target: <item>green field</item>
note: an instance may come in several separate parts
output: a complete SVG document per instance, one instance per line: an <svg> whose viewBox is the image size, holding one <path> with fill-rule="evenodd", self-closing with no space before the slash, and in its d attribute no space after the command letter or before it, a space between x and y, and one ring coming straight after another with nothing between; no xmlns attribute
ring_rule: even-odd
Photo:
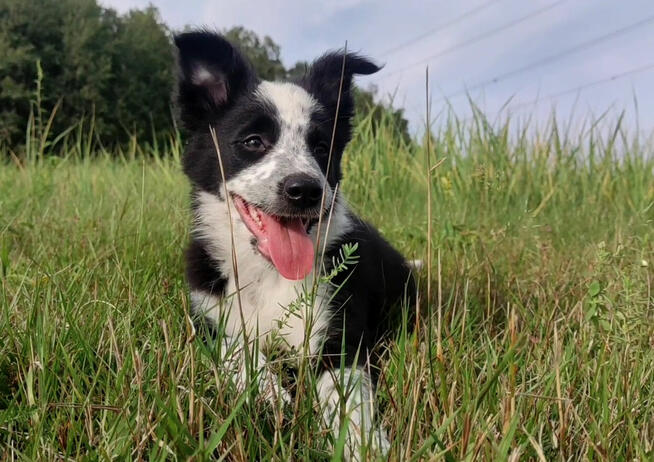
<svg viewBox="0 0 654 462"><path fill-rule="evenodd" d="M342 189L354 209L377 226L406 256L432 262L419 276L423 301L420 330L390 343L378 391L381 421L393 441L389 460L650 460L654 458L654 163L652 149L618 127L588 130L574 136L553 128L520 130L515 124L489 126L481 116L467 122L443 121L431 142L431 240L428 235L426 152L424 143L403 144L386 123L374 128L370 120L360 121L344 162L346 177ZM327 435L318 424L309 375L299 385L298 405L272 409L264 402L239 396L216 360L215 349L191 329L182 255L189 226L188 186L179 168L180 144L144 147L135 144L121 153L108 153L85 142L86 135L73 133L55 146L41 145L36 137L23 156L0 152L0 393L0 460L203 460L221 456L228 460L331 460Z"/></svg>

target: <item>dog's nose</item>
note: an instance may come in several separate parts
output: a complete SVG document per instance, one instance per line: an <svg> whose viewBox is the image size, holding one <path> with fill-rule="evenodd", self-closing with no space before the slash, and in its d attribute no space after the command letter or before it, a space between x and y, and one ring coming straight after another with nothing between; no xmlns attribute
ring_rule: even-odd
<svg viewBox="0 0 654 462"><path fill-rule="evenodd" d="M322 186L318 179L305 174L295 174L287 177L283 183L283 189L284 195L287 201L294 206L302 208L309 208L318 204L322 195Z"/></svg>

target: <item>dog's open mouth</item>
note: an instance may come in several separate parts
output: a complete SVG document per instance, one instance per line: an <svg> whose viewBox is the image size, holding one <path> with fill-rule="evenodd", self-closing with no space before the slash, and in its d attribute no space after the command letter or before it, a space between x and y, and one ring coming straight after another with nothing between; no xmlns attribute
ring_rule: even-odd
<svg viewBox="0 0 654 462"><path fill-rule="evenodd" d="M314 245L307 231L312 219L304 217L285 217L267 214L259 208L249 203L237 195L233 195L233 201L242 219L251 233L256 237L259 250L263 256L269 259L284 278L291 280L300 280L306 277L312 270L314 261Z"/></svg>

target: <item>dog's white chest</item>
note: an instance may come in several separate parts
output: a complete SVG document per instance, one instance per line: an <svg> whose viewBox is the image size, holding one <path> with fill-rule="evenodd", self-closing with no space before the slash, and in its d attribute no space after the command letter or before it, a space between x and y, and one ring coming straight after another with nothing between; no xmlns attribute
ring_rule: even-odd
<svg viewBox="0 0 654 462"><path fill-rule="evenodd" d="M241 292L241 305L249 333L257 333L268 343L280 342L281 346L285 346L291 349L301 350L307 331L316 336L315 328L321 329L320 317L321 311L320 300L316 300L315 306L311 306L311 289L310 282L289 281L271 271L269 275L262 277L260 281L245 287ZM239 309L237 299L232 306L230 319L234 321L234 311ZM237 319L233 328L237 333L241 328L241 320ZM317 318L312 321L312 316Z"/></svg>
<svg viewBox="0 0 654 462"><path fill-rule="evenodd" d="M309 352L314 353L318 351L327 326L329 313L325 291L320 287L315 290L315 296L311 295L313 290L311 275L302 281L294 281L286 280L273 270L265 270L253 277L240 275L240 304L234 279L230 276L222 303L213 296L202 304L205 314L219 324L222 315L226 334L236 336L242 332L244 322L249 340L257 338L262 346L298 351L302 351L306 336L309 334ZM207 295L193 294L194 302L197 306L199 298Z"/></svg>

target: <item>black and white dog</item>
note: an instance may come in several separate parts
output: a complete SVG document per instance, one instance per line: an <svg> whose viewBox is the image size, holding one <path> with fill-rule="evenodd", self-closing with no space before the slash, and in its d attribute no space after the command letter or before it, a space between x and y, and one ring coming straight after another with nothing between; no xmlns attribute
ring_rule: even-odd
<svg viewBox="0 0 654 462"><path fill-rule="evenodd" d="M177 35L179 73L177 99L181 120L189 135L183 160L184 170L192 184L193 233L187 255L187 275L194 314L224 327L226 342L233 345L224 365L236 368L236 382L245 387L243 342L259 346L256 363L260 391L267 396L290 400L290 395L266 366L264 346L270 338L281 339L288 351L319 356L317 391L324 418L337 434L347 422L348 458L357 458L358 447L370 433L382 449L389 444L381 430L371 431L373 383L367 362L372 350L389 328L391 316L406 296L414 293L413 282L408 264L374 229L351 213L337 189L341 176L340 163L343 151L350 138L353 111L352 80L354 74L373 74L380 67L355 54L329 53L316 60L299 82L261 81L245 57L220 35L202 30ZM344 243L357 244L358 263L340 272L332 272ZM322 281L312 297L303 297L317 281ZM341 422L340 412L342 398L349 420ZM326 272L334 276L327 284L320 276ZM351 387L342 391L341 383Z"/></svg>

